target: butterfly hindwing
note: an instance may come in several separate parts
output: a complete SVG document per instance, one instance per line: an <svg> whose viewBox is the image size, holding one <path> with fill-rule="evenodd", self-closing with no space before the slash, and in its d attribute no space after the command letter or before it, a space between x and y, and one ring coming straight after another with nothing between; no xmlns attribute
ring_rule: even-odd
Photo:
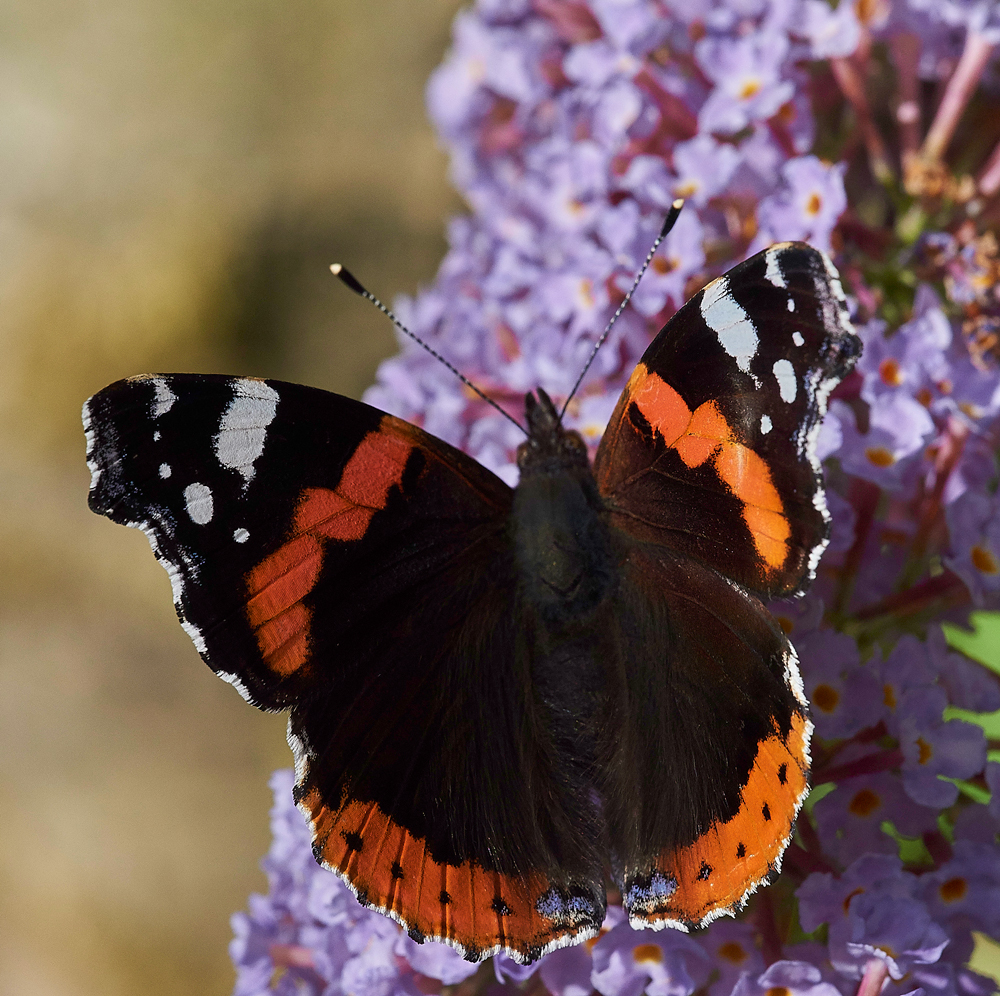
<svg viewBox="0 0 1000 996"><path fill-rule="evenodd" d="M732 269L689 300L664 327L643 356L620 399L597 454L594 472L617 525L632 534L702 560L751 590L770 596L799 593L812 577L829 531L816 443L829 392L849 370L861 348L851 328L839 279L825 255L801 243L777 244Z"/></svg>
<svg viewBox="0 0 1000 996"><path fill-rule="evenodd" d="M171 577L178 614L206 662L260 708L290 710L289 741L296 753L298 803L313 826L316 857L342 876L365 902L394 916L416 937L442 938L475 959L501 948L525 961L562 938L596 933L605 910L598 869L555 856L589 851L558 801L574 802L558 778L529 675L533 652L517 602L508 522L513 492L477 462L417 428L357 402L318 390L272 381L196 375L165 375L118 382L91 398L84 411L92 473L91 508L119 522L142 528Z"/></svg>
<svg viewBox="0 0 1000 996"><path fill-rule="evenodd" d="M657 545L632 543L623 570L615 611L629 707L617 719L618 752L610 771L628 776L605 794L610 837L617 845L623 899L635 926L700 926L724 912L732 912L773 872L790 837L792 824L807 791L810 724L794 651L780 627L755 598L708 567Z"/></svg>

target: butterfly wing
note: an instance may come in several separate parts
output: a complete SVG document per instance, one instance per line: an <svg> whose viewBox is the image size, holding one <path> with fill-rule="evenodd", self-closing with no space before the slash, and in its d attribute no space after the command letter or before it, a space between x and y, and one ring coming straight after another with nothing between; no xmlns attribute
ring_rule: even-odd
<svg viewBox="0 0 1000 996"><path fill-rule="evenodd" d="M824 255L803 244L781 244L749 259L701 291L672 318L649 347L619 401L596 457L595 474L616 531L629 551L619 592L620 653L632 708L620 716L624 731L613 771L621 779L609 810L609 833L619 857L624 902L635 925L700 927L723 913L732 913L777 870L808 787L810 723L793 648L758 598L799 593L809 584L826 543L829 526L815 444L829 394L860 354L836 272Z"/></svg>
<svg viewBox="0 0 1000 996"><path fill-rule="evenodd" d="M749 895L775 873L808 789L810 723L794 650L777 624L754 597L707 566L662 546L633 542L624 568L614 613L628 707L616 718L617 746L610 787L605 793L609 835L617 855L624 904L635 927L699 927L723 913L737 912Z"/></svg>
<svg viewBox="0 0 1000 996"><path fill-rule="evenodd" d="M860 342L852 331L839 279L825 255L801 243L778 244L742 263L703 289L673 316L646 351L619 400L595 459L595 476L619 529L693 557L767 598L800 593L811 580L830 530L815 445L829 394L860 355Z"/></svg>
<svg viewBox="0 0 1000 996"><path fill-rule="evenodd" d="M397 918L414 936L444 939L475 960L502 948L523 961L570 936L594 934L603 920L603 900L585 870L565 870L553 849L577 850L571 821L550 800L560 796L528 675L532 653L520 626L507 524L513 493L502 481L470 458L415 427L348 398L281 382L194 375L168 375L118 382L98 394L85 406L93 510L145 531L171 578L178 615L207 663L261 709L290 709L289 740L296 754L297 800L314 829L314 852L369 904Z"/></svg>

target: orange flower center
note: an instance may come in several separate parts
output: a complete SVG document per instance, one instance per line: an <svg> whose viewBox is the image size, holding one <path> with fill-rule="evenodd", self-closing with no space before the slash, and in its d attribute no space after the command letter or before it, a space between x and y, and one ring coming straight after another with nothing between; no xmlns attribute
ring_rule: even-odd
<svg viewBox="0 0 1000 996"><path fill-rule="evenodd" d="M739 964L746 960L748 955L744 948L738 943L734 941L730 941L720 946L718 950L719 957L734 964Z"/></svg>
<svg viewBox="0 0 1000 996"><path fill-rule="evenodd" d="M877 794L869 789L862 789L854 795L849 805L849 810L852 814L863 818L867 817L880 808L881 804L881 799Z"/></svg>
<svg viewBox="0 0 1000 996"><path fill-rule="evenodd" d="M633 959L638 964L661 963L663 960L663 953L662 949L659 945L651 943L637 945L633 950Z"/></svg>
<svg viewBox="0 0 1000 996"><path fill-rule="evenodd" d="M865 449L865 454L868 460L874 465L878 467L884 468L892 466L895 462L895 457L889 450L884 447L870 447Z"/></svg>
<svg viewBox="0 0 1000 996"><path fill-rule="evenodd" d="M825 684L821 684L814 689L812 696L812 701L815 706L823 712L830 713L838 706L840 696L838 692L830 686Z"/></svg>
<svg viewBox="0 0 1000 996"><path fill-rule="evenodd" d="M880 377L887 386L896 387L900 386L903 381L902 373L898 361L892 358L887 358L880 363L879 368Z"/></svg>
<svg viewBox="0 0 1000 996"><path fill-rule="evenodd" d="M922 737L918 737L916 742L919 748L919 755L918 760L921 765L925 764L930 760L933 755L933 747L925 741Z"/></svg>
<svg viewBox="0 0 1000 996"><path fill-rule="evenodd" d="M939 893L943 902L949 904L962 899L966 894L968 890L968 884L965 878L957 877L948 880L940 885L939 889Z"/></svg>
<svg viewBox="0 0 1000 996"><path fill-rule="evenodd" d="M974 567L982 573L992 575L996 575L1000 570L997 560L992 551L981 545L975 545L971 551L971 560Z"/></svg>

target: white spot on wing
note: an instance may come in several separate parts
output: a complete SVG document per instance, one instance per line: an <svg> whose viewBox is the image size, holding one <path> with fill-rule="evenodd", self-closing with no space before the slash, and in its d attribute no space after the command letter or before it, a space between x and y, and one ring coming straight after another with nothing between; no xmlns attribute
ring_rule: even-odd
<svg viewBox="0 0 1000 996"><path fill-rule="evenodd" d="M790 361L786 359L779 359L774 364L772 369L778 384L779 392L783 401L790 403L794 401L797 394L797 382L794 369Z"/></svg>
<svg viewBox="0 0 1000 996"><path fill-rule="evenodd" d="M234 396L222 417L214 443L216 456L223 466L236 470L243 476L246 486L253 478L255 473L254 462L262 455L268 427L275 417L279 394L263 381L245 379L233 382Z"/></svg>
<svg viewBox="0 0 1000 996"><path fill-rule="evenodd" d="M246 542L249 537L249 532L244 528L241 527L234 530L233 538L235 542L241 544Z"/></svg>
<svg viewBox="0 0 1000 996"><path fill-rule="evenodd" d="M780 267L779 259L781 250L774 248L770 248L765 254L766 268L765 277L773 286L781 288L787 288L787 284Z"/></svg>
<svg viewBox="0 0 1000 996"><path fill-rule="evenodd" d="M161 434L159 430L155 430L153 433L153 441L156 442L160 440Z"/></svg>
<svg viewBox="0 0 1000 996"><path fill-rule="evenodd" d="M796 306L795 301L792 297L789 297L787 301L787 309L790 313L795 311Z"/></svg>
<svg viewBox="0 0 1000 996"><path fill-rule="evenodd" d="M804 343L804 338L799 331L795 331L792 336L793 342L797 347L801 347Z"/></svg>
<svg viewBox="0 0 1000 996"><path fill-rule="evenodd" d="M200 525L207 524L212 518L214 510L212 493L209 487L203 484L195 482L187 486L184 491L185 506L188 514L193 522Z"/></svg>
<svg viewBox="0 0 1000 996"><path fill-rule="evenodd" d="M761 434L766 434L770 432L772 428L772 421L768 415L765 414L761 416L760 425Z"/></svg>
<svg viewBox="0 0 1000 996"><path fill-rule="evenodd" d="M155 393L151 414L152 418L158 418L169 411L177 399L177 397L170 388L166 381L161 378L153 378L153 385Z"/></svg>
<svg viewBox="0 0 1000 996"><path fill-rule="evenodd" d="M728 277L724 276L714 281L705 288L701 304L701 314L707 325L716 335L724 350L736 360L737 365L742 372L750 374L750 363L756 354L759 340L755 327L746 312L731 294Z"/></svg>
<svg viewBox="0 0 1000 996"><path fill-rule="evenodd" d="M169 464L165 463L161 463L159 467L159 476L164 479L169 478L172 473L172 469Z"/></svg>

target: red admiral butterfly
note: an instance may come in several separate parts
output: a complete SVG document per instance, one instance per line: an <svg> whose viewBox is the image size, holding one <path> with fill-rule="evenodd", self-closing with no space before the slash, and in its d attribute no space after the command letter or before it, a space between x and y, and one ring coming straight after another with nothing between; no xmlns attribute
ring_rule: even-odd
<svg viewBox="0 0 1000 996"><path fill-rule="evenodd" d="M513 490L475 460L412 425L345 397L277 381L179 374L131 378L98 392L85 406L92 510L145 531L171 579L178 614L204 660L256 707L290 711L288 738L295 755L298 803L313 827L315 858L346 880L361 901L394 917L417 939L444 939L475 961L503 949L522 962L597 934L606 910L605 876L616 882L633 925L689 929L736 910L777 871L808 785L811 724L794 651L761 600L803 592L826 544L829 523L815 443L828 395L860 355L837 274L824 255L803 244L781 244L760 253L709 285L678 311L649 346L618 403L591 468L581 436L565 428L545 391L527 395L528 439L519 449L520 483Z"/></svg>

